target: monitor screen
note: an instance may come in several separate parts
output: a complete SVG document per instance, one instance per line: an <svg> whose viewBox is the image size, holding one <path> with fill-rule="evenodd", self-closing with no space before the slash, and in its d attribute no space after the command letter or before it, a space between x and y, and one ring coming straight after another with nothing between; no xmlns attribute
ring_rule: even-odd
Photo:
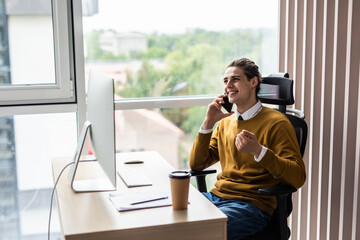
<svg viewBox="0 0 360 240"><path fill-rule="evenodd" d="M87 96L87 118L91 125L90 128L90 141L93 153L95 157L114 186L116 185L116 163L115 158L116 154L115 143L115 132L114 109L114 83L113 78L110 77L95 71L90 71Z"/></svg>
<svg viewBox="0 0 360 240"><path fill-rule="evenodd" d="M74 159L75 165L70 169L69 176L73 190L76 192L105 191L116 190L116 156L115 133L114 106L114 79L96 71L90 71L89 77L87 97L87 120L84 125L83 129L79 138L78 145ZM93 154L104 172L106 176L106 179L95 179L75 180L76 169L77 170L82 149L85 142L87 132L89 133L90 141Z"/></svg>

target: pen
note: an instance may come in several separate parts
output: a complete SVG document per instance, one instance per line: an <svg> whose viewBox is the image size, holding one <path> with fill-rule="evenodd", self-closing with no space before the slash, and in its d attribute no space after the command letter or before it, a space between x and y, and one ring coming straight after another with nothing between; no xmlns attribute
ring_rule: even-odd
<svg viewBox="0 0 360 240"><path fill-rule="evenodd" d="M130 205L133 205L145 203L159 200L167 199L169 197L167 196L163 197L153 199L147 200L136 202L130 203Z"/></svg>

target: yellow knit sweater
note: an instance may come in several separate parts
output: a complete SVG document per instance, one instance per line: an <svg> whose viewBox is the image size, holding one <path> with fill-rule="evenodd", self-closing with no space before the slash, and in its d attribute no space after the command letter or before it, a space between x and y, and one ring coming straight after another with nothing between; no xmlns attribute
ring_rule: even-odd
<svg viewBox="0 0 360 240"><path fill-rule="evenodd" d="M256 206L260 209L272 215L273 211L276 207L276 198L271 196L264 196L257 193L259 188L274 186L281 182L292 186L296 188L300 188L304 184L306 176L305 167L300 152L295 132L293 127L285 115L275 110L263 106L261 111L255 116L249 120L239 121L235 118L235 114L221 120L213 133L205 134L198 133L197 137L193 144L190 156L190 168L194 170L202 170L219 161L222 168L222 173L218 174L214 189L210 190L216 195L227 199L233 199L244 200ZM260 162L256 162L252 154L238 151L235 145L235 136L244 129L255 134L260 144L268 148L267 152Z"/></svg>

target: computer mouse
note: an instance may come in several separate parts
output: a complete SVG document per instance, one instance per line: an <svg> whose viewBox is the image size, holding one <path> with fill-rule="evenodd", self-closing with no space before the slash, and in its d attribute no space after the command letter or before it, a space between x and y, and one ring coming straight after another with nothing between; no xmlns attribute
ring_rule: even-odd
<svg viewBox="0 0 360 240"><path fill-rule="evenodd" d="M126 164L141 164L145 162L143 161L138 159L135 159L131 160L127 160L123 162Z"/></svg>

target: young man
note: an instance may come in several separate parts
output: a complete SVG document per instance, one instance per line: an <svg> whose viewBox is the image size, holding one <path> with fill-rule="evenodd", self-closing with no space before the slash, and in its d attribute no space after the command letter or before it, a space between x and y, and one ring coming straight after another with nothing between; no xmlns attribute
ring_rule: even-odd
<svg viewBox="0 0 360 240"><path fill-rule="evenodd" d="M190 156L190 167L194 170L202 170L219 161L223 171L218 175L215 187L208 193L203 194L228 216L227 229L228 239L241 239L254 234L265 228L276 206L276 198L271 196L262 196L257 193L259 188L268 187L283 183L299 188L304 184L306 175L295 132L293 127L285 115L275 110L263 106L257 98L261 76L257 65L249 59L243 58L234 61L227 67L223 81L225 94L218 96L208 107L205 119L193 145ZM225 95L229 97L229 101L237 106L236 112L225 113L221 111L223 99ZM213 133L214 124L220 121L216 128Z"/></svg>

